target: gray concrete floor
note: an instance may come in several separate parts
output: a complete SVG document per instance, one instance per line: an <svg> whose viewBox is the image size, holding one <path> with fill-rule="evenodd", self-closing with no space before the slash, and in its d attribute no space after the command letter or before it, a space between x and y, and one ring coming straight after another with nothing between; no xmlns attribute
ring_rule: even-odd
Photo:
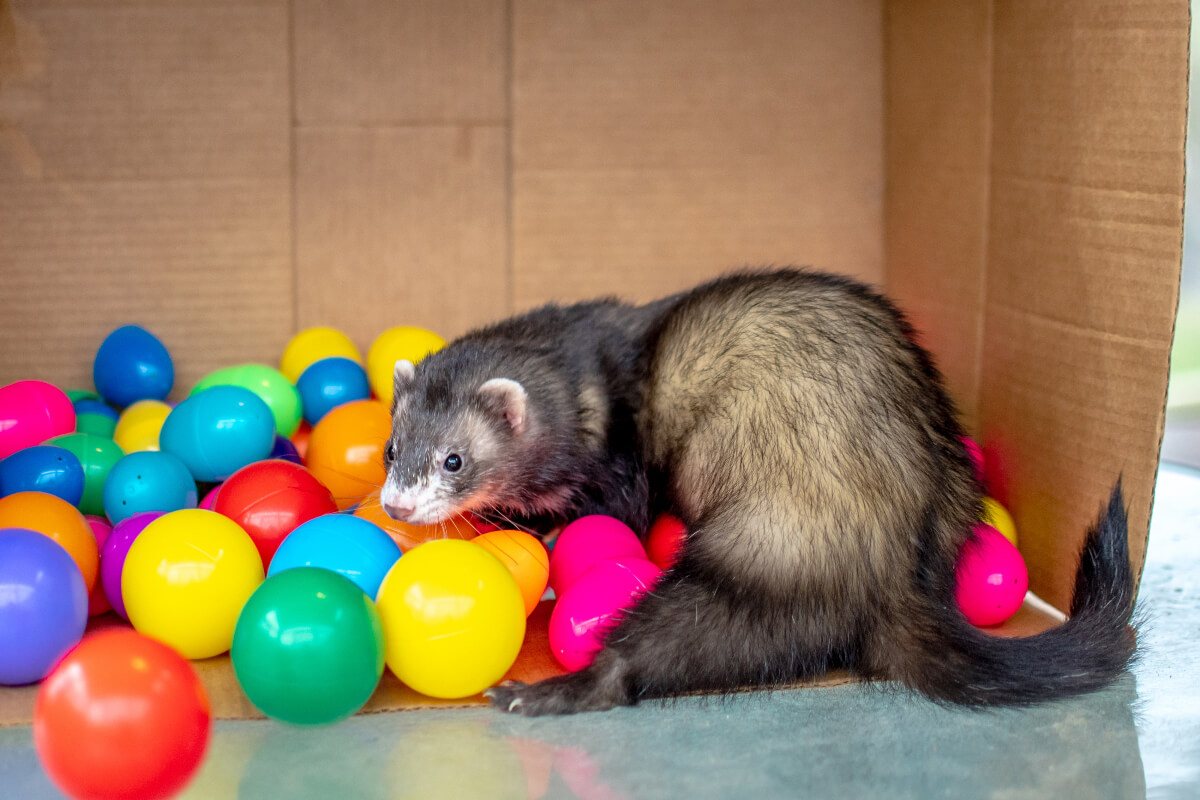
<svg viewBox="0 0 1200 800"><path fill-rule="evenodd" d="M1141 600L1152 621L1142 634L1147 654L1133 673L1104 693L1024 711L975 712L943 708L894 690L866 685L742 695L723 700L693 699L570 718L528 720L500 715L485 709L360 716L328 729L302 730L265 722L218 722L209 759L185 798L352 800L382 798L580 798L584 800L685 797L1090 798L1103 797L1200 798L1200 486L1200 473L1164 466L1160 478ZM28 728L0 730L0 797L27 800L59 797L38 768Z"/></svg>

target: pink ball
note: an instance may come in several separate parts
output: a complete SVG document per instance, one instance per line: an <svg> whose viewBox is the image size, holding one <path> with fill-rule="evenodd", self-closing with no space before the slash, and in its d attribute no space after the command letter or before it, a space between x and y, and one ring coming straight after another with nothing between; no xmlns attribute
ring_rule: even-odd
<svg viewBox="0 0 1200 800"><path fill-rule="evenodd" d="M549 585L559 598L585 572L600 561L625 557L647 558L645 550L636 534L627 525L612 517L601 515L590 515L578 519L565 527L554 544L550 559Z"/></svg>
<svg viewBox="0 0 1200 800"><path fill-rule="evenodd" d="M91 528L95 538L98 550L102 548L112 531L112 525L106 518L95 515L86 515L85 518ZM111 610L111 606L104 592L102 581L98 579L89 597L89 616L95 616Z"/></svg>
<svg viewBox="0 0 1200 800"><path fill-rule="evenodd" d="M199 504L197 508L211 511L215 510L215 504L222 486L224 484L218 484L206 494L202 501Z"/></svg>
<svg viewBox="0 0 1200 800"><path fill-rule="evenodd" d="M981 447L972 438L964 436L962 441L967 451L968 456L974 466L976 476L981 482L984 478L984 457Z"/></svg>
<svg viewBox="0 0 1200 800"><path fill-rule="evenodd" d="M548 632L551 649L557 660L568 670L575 671L588 666L603 645L603 638L619 612L633 605L642 594L651 589L661 573L660 569L643 557L627 557L602 561L588 570L558 599L551 616Z"/></svg>
<svg viewBox="0 0 1200 800"><path fill-rule="evenodd" d="M1028 575L1026 566L1017 548L992 526L980 523L974 526L973 537L961 550L956 570L956 600L963 613L973 625L983 626L1000 624L1013 616L1022 604L1028 588Z"/></svg>
<svg viewBox="0 0 1200 800"><path fill-rule="evenodd" d="M75 431L76 422L74 407L66 394L56 387L43 381L25 380L0 387L0 460L23 448L39 444L53 437Z"/></svg>

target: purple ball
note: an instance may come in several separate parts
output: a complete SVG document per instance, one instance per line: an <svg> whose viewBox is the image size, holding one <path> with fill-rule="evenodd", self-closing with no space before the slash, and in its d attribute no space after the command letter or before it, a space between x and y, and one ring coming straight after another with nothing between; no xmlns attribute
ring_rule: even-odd
<svg viewBox="0 0 1200 800"><path fill-rule="evenodd" d="M22 685L42 680L66 653L82 639L88 619L88 591L80 570L66 550L44 534L21 528L0 529L0 585L4 590L0 605L0 685Z"/></svg>
<svg viewBox="0 0 1200 800"><path fill-rule="evenodd" d="M112 608L123 618L129 620L124 604L121 586L121 578L124 565L129 549L135 539L148 524L163 516L165 512L152 511L135 514L114 526L100 552L100 574L103 590Z"/></svg>
<svg viewBox="0 0 1200 800"><path fill-rule="evenodd" d="M287 438L277 434L275 440L273 449L267 458L285 460L303 466L303 462L295 445Z"/></svg>

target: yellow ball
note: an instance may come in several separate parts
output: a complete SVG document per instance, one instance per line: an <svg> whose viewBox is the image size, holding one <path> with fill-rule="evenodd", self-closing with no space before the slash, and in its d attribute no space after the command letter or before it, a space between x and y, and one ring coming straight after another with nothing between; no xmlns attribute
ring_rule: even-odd
<svg viewBox="0 0 1200 800"><path fill-rule="evenodd" d="M990 497L984 497L983 502L983 512L981 521L995 528L1011 543L1015 546L1017 545L1017 533L1014 520L1007 510L997 501Z"/></svg>
<svg viewBox="0 0 1200 800"><path fill-rule="evenodd" d="M125 409L121 414L116 425L113 436L114 441L127 453L159 450L159 433L172 408L167 403L156 400L142 400L134 403Z"/></svg>
<svg viewBox="0 0 1200 800"><path fill-rule="evenodd" d="M263 564L253 541L237 523L216 512L194 509L171 512L150 523L135 539L126 557L121 579L122 593L130 621L138 631L172 647L189 659L201 659L219 655L230 648L237 619L246 601L264 579Z"/></svg>
<svg viewBox="0 0 1200 800"><path fill-rule="evenodd" d="M390 408L393 396L394 367L398 360L408 360L415 364L427 355L441 349L447 343L440 336L424 329L413 327L396 327L386 331L375 340L368 353L367 368L369 383L377 398Z"/></svg>
<svg viewBox="0 0 1200 800"><path fill-rule="evenodd" d="M385 635L385 663L401 681L422 694L447 700L473 696L499 681L516 660L524 638L526 619L521 591L505 566L493 554L465 540L439 540L418 545L395 563L380 588L377 604Z"/></svg>
<svg viewBox="0 0 1200 800"><path fill-rule="evenodd" d="M317 361L333 357L342 357L361 363L361 356L357 348L347 335L340 331L327 327L312 327L297 333L289 342L284 351L281 361L281 373L294 385L306 368Z"/></svg>

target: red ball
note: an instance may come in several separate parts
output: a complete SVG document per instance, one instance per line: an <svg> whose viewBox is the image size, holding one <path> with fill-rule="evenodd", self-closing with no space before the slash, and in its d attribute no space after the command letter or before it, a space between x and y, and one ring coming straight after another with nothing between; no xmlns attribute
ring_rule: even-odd
<svg viewBox="0 0 1200 800"><path fill-rule="evenodd" d="M269 460L254 463L241 468L223 483L214 506L215 511L234 520L248 533L258 550L266 569L282 541L299 525L320 515L338 512L337 505L328 489L304 467L284 460Z"/></svg>
<svg viewBox="0 0 1200 800"><path fill-rule="evenodd" d="M211 734L211 713L206 691L189 663L171 648L126 628L106 630L89 636L70 652L43 683L36 698L33 725L34 742L42 764L56 786L75 800L152 800L170 797L182 790L202 763Z"/></svg>
<svg viewBox="0 0 1200 800"><path fill-rule="evenodd" d="M649 560L661 569L665 570L669 568L675 563L687 534L687 527L680 519L668 514L664 514L658 517L648 532L647 537L646 549Z"/></svg>

